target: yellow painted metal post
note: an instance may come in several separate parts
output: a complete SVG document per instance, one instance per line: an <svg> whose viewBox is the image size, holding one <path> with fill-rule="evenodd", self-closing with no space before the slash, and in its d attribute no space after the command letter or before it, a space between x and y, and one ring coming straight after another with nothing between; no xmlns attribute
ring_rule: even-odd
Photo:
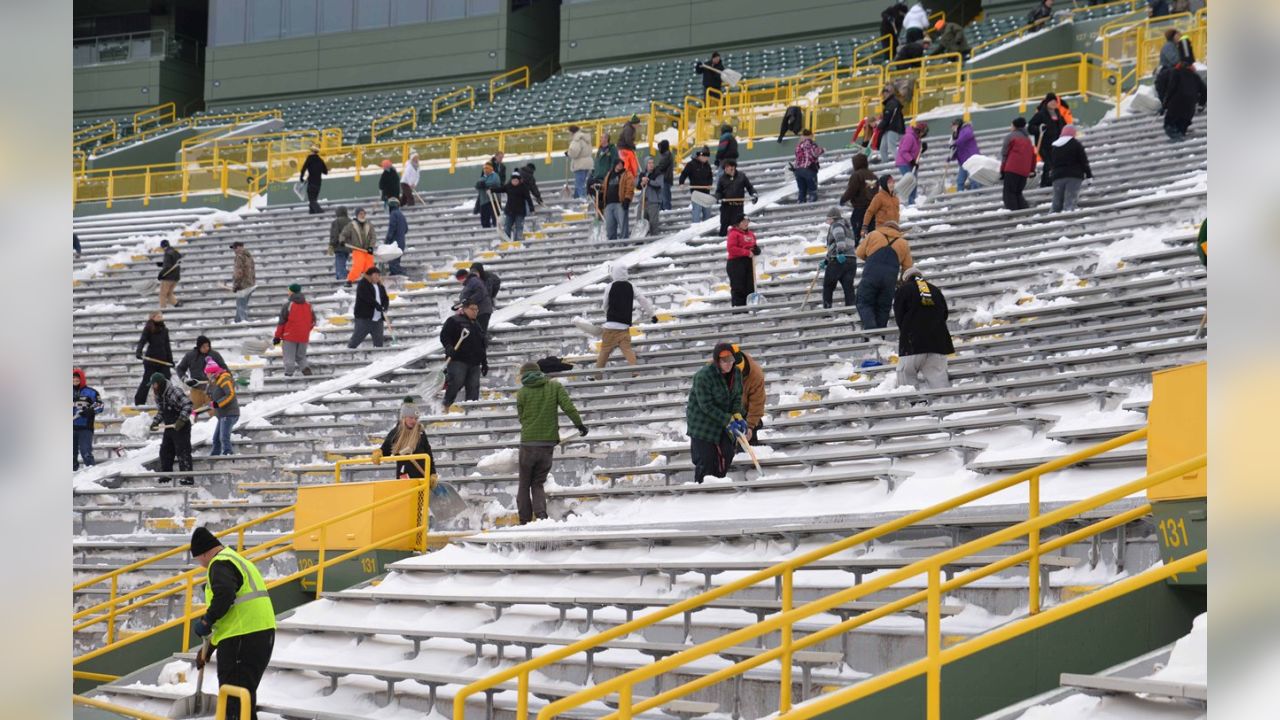
<svg viewBox="0 0 1280 720"><path fill-rule="evenodd" d="M971 120L972 86L972 78L970 77L965 79L964 84L964 91L963 102L964 106L963 115L963 119L966 123Z"/></svg>
<svg viewBox="0 0 1280 720"><path fill-rule="evenodd" d="M229 193L229 171L227 163L224 160L221 165L221 171L219 184L223 197L227 197Z"/></svg>
<svg viewBox="0 0 1280 720"><path fill-rule="evenodd" d="M1029 78L1027 65L1023 63L1020 78L1020 99L1019 112L1025 112L1027 108L1029 88Z"/></svg>
<svg viewBox="0 0 1280 720"><path fill-rule="evenodd" d="M328 525L325 525L320 528L320 543L318 553L315 598L319 599L321 596L325 571L327 532Z"/></svg>
<svg viewBox="0 0 1280 720"><path fill-rule="evenodd" d="M363 164L363 145L356 145L355 158L355 168L354 181L358 183L361 179Z"/></svg>
<svg viewBox="0 0 1280 720"><path fill-rule="evenodd" d="M143 205L148 206L150 201L151 183L151 170L149 166L144 169L144 182Z"/></svg>
<svg viewBox="0 0 1280 720"><path fill-rule="evenodd" d="M194 574L189 574L186 579L184 593L182 644L181 646L184 650L190 647L191 627L191 617L193 600L194 580Z"/></svg>
<svg viewBox="0 0 1280 720"><path fill-rule="evenodd" d="M456 173L458 157L458 141L457 136L451 137L450 146L450 161L449 170L450 174Z"/></svg>
<svg viewBox="0 0 1280 720"><path fill-rule="evenodd" d="M529 674L526 672L520 674L518 680L516 720L527 720L528 714Z"/></svg>
<svg viewBox="0 0 1280 720"><path fill-rule="evenodd" d="M553 131L552 126L547 126L545 132L545 164L551 164L552 160L553 142Z"/></svg>
<svg viewBox="0 0 1280 720"><path fill-rule="evenodd" d="M190 168L184 164L181 173L182 186L181 195L181 202L186 202L188 198L190 186Z"/></svg>
<svg viewBox="0 0 1280 720"><path fill-rule="evenodd" d="M109 170L107 179L106 208L110 209L113 205L114 195L114 170Z"/></svg>
<svg viewBox="0 0 1280 720"><path fill-rule="evenodd" d="M1082 55L1079 62L1078 71L1078 90L1082 96L1087 96L1088 86L1088 64L1087 57Z"/></svg>
<svg viewBox="0 0 1280 720"><path fill-rule="evenodd" d="M781 665L779 711L780 715L790 711L792 704L791 692L792 688L792 661L793 625L789 620L781 627L781 645L783 653L779 660ZM782 575L781 613L785 615L793 609L793 569L789 566Z"/></svg>
<svg viewBox="0 0 1280 720"><path fill-rule="evenodd" d="M937 564L928 568L926 639L928 662L926 680L926 720L941 720L940 706L941 684L941 645L940 612L941 600L940 579L941 569Z"/></svg>
<svg viewBox="0 0 1280 720"><path fill-rule="evenodd" d="M1028 543L1031 554L1028 570L1029 600L1029 613L1034 615L1040 612L1040 532L1038 528L1033 528L1029 533ZM1033 475L1029 481L1029 520L1033 520L1040 515L1040 475Z"/></svg>
<svg viewBox="0 0 1280 720"><path fill-rule="evenodd" d="M109 599L111 606L108 617L108 629L107 638L108 644L115 642L115 638L116 600L118 588L118 574L113 574L111 578Z"/></svg>
<svg viewBox="0 0 1280 720"><path fill-rule="evenodd" d="M245 529L242 525L237 532L237 552L243 552L244 548Z"/></svg>
<svg viewBox="0 0 1280 720"><path fill-rule="evenodd" d="M632 716L632 685L627 685L619 690L619 697L618 716L620 720L631 720Z"/></svg>

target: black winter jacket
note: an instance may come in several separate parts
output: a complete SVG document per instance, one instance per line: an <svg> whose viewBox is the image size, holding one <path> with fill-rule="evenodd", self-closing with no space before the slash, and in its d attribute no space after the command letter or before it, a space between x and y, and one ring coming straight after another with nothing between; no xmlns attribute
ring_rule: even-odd
<svg viewBox="0 0 1280 720"><path fill-rule="evenodd" d="M886 132L892 132L905 136L905 124L903 116L901 103L896 96L891 96L883 101L882 114L878 128L882 136Z"/></svg>
<svg viewBox="0 0 1280 720"><path fill-rule="evenodd" d="M439 338L446 355L456 361L471 365L487 365L487 357L483 332L477 323L463 314L455 314L446 319L442 326ZM463 329L469 330L469 334L459 346L458 342ZM454 346L458 345L457 351Z"/></svg>
<svg viewBox="0 0 1280 720"><path fill-rule="evenodd" d="M389 167L384 169L379 179L379 188L381 199L385 200L392 197L399 198L401 192L399 175L394 167Z"/></svg>
<svg viewBox="0 0 1280 720"><path fill-rule="evenodd" d="M930 283L925 282L932 304L927 306L915 279L905 282L897 288L894 298L894 317L899 330L899 356L932 353L948 355L955 351L947 325L948 310L944 296L940 289Z"/></svg>
<svg viewBox="0 0 1280 720"><path fill-rule="evenodd" d="M526 215L531 201L531 193L529 187L522 182L518 185L510 182L494 191L506 195L506 201L502 211L505 215L513 217L522 217Z"/></svg>
<svg viewBox="0 0 1280 720"><path fill-rule="evenodd" d="M381 312L384 317L390 302L385 287L372 283L367 277L362 277L356 286L356 295L353 314L356 319L372 320L375 308Z"/></svg>
<svg viewBox="0 0 1280 720"><path fill-rule="evenodd" d="M1093 178L1084 146L1076 138L1070 138L1066 143L1052 146L1052 157L1053 179L1064 178Z"/></svg>
<svg viewBox="0 0 1280 720"><path fill-rule="evenodd" d="M1057 118L1053 118L1042 104L1028 123L1027 130L1042 160L1047 158L1052 165L1051 149L1052 143L1059 138L1062 129L1066 123L1060 113Z"/></svg>
<svg viewBox="0 0 1280 720"><path fill-rule="evenodd" d="M1165 124L1183 128L1189 126L1195 114L1197 106L1204 106L1207 101L1207 86L1195 68L1181 64L1170 70L1164 104L1165 110Z"/></svg>
<svg viewBox="0 0 1280 720"><path fill-rule="evenodd" d="M308 155L302 166L300 176L300 181L305 180L309 186L317 187L321 185L322 180L321 176L327 174L328 170L327 166L318 154L313 153Z"/></svg>
<svg viewBox="0 0 1280 720"><path fill-rule="evenodd" d="M713 88L719 91L722 89L722 75L714 70L723 71L724 69L723 60L713 64L701 61L695 62L695 73L702 75L703 96L707 88Z"/></svg>
<svg viewBox="0 0 1280 720"><path fill-rule="evenodd" d="M218 351L211 349L208 354L201 353L195 348L186 353L175 368L175 372L178 377L189 377L198 381L206 380L204 369L208 358L213 358L219 366L225 369L228 365Z"/></svg>
<svg viewBox="0 0 1280 720"><path fill-rule="evenodd" d="M149 333L145 327L135 348L135 356L139 359L145 357L166 362L171 364L173 360L172 352L167 327L162 326Z"/></svg>
<svg viewBox="0 0 1280 720"><path fill-rule="evenodd" d="M180 280L181 268L179 264L181 260L181 254L177 249L170 246L164 250L163 258L162 262L156 263L161 267L156 279L163 281L171 281L176 282Z"/></svg>
<svg viewBox="0 0 1280 720"><path fill-rule="evenodd" d="M715 188L714 196L719 200L730 199L742 199L749 195L753 197L757 194L749 179L744 172L738 171L732 177L726 173L722 174Z"/></svg>
<svg viewBox="0 0 1280 720"><path fill-rule="evenodd" d="M412 454L428 454L431 470L437 473L432 449L425 432L420 424L413 429L418 432L418 440ZM398 461L396 467L396 477L403 475L417 480L423 478L425 468L417 461ZM387 434L381 446L383 456L392 456L395 445L398 439L400 426L398 422Z"/></svg>
<svg viewBox="0 0 1280 720"><path fill-rule="evenodd" d="M342 243L340 239L342 231L351 221L346 208L337 208L335 219L331 222L330 231L329 247L336 254L350 255L351 250Z"/></svg>
<svg viewBox="0 0 1280 720"><path fill-rule="evenodd" d="M714 170L711 163L705 163L694 159L688 161L682 170L678 180L682 186L686 180L693 186L708 192L712 187L714 182Z"/></svg>

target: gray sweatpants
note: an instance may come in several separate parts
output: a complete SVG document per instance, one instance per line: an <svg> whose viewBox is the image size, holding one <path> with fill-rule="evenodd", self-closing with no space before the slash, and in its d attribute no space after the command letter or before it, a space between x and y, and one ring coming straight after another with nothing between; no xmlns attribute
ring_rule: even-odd
<svg viewBox="0 0 1280 720"><path fill-rule="evenodd" d="M950 387L950 382L947 369L947 356L937 353L923 353L900 357L897 366L897 377L899 386L910 385L920 390L927 389L938 389Z"/></svg>
<svg viewBox="0 0 1280 720"><path fill-rule="evenodd" d="M1082 178L1058 178L1053 181L1053 188L1052 211L1056 212L1076 210L1079 193L1083 182Z"/></svg>
<svg viewBox="0 0 1280 720"><path fill-rule="evenodd" d="M283 341L282 346L284 370L286 375L291 375L297 370L305 370L310 367L306 356L308 344L289 341Z"/></svg>

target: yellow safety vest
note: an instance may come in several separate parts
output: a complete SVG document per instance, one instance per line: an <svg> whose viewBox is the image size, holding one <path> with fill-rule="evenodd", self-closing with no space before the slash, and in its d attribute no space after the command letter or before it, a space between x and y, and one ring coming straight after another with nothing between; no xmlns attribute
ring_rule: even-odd
<svg viewBox="0 0 1280 720"><path fill-rule="evenodd" d="M216 562L232 562L239 571L243 579L241 586L237 590L235 600L226 614L217 620L213 627L211 641L215 647L225 639L276 627L273 606L264 581L257 568L250 562L230 548L223 548L212 560L207 570L204 594L206 607L212 602L212 588L207 574Z"/></svg>

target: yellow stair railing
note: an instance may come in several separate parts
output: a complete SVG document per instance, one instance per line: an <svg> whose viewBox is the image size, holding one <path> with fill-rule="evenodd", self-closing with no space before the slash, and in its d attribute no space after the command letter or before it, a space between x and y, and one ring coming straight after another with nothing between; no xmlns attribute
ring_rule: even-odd
<svg viewBox="0 0 1280 720"><path fill-rule="evenodd" d="M782 609L778 615L594 686L547 706L539 715L540 720L618 692L620 712L606 717L626 718L773 660L781 660L780 713L791 710L791 656L797 651L922 602L929 602L930 643L937 641L942 593L1012 567L1027 565L1029 612L1040 613L1040 557L1045 554L1147 515L1151 508L1146 504L1042 543L1041 530L1178 476L1207 462L1203 456L1041 515L1040 483L1042 476L1085 462L1106 452L1146 439L1146 427L1013 475L761 570L592 636L482 678L461 689L454 697L453 718L463 720L468 696L517 681L517 720L528 720L529 683L532 673L576 654L639 631L749 587L772 581L780 586ZM792 596L794 573L805 566L1015 487L1025 487L1028 494L1028 520L973 541L796 608ZM782 637L781 646L647 699L624 712L634 684L773 631ZM923 574L929 576L929 588L800 639L795 639L793 623ZM944 565L1002 543L1026 538L1028 549L941 583L940 574Z"/></svg>
<svg viewBox="0 0 1280 720"><path fill-rule="evenodd" d="M252 712L251 695L246 688L234 685L220 685L215 710L215 720L250 720ZM227 714L228 699L233 696L239 700L239 711L237 718L230 718Z"/></svg>
<svg viewBox="0 0 1280 720"><path fill-rule="evenodd" d="M323 592L325 569L332 565L408 538L413 538L415 548L421 552L427 547L430 480L424 480L415 486L303 528L280 534L251 548L244 549L245 532L256 526L294 511L296 506L280 509L248 523L243 523L216 533L219 538L236 534L236 549L254 563L291 551L295 539L316 540L312 536L318 533L319 550L316 564L279 579L268 582L269 589L312 575L316 576L315 598ZM203 611L192 611L195 585L205 570L193 568L122 594L117 594L121 576L186 551L188 546L183 545L79 583L74 588L80 590L110 582L112 595L109 599L74 613L72 631L77 632L99 625L107 625L107 643L73 659L73 667L94 658L179 625L183 627L183 650L189 646L190 622ZM415 527L330 558L328 527L415 495L419 498L420 522ZM114 629L126 621L129 614L182 593L183 597L183 614L145 631L118 638ZM424 453L383 458L386 463L407 460L422 462L429 472L430 457Z"/></svg>
<svg viewBox="0 0 1280 720"><path fill-rule="evenodd" d="M73 131L72 146L74 150L78 150L84 145L107 138L114 140L119 137L119 129L115 118L104 121Z"/></svg>
<svg viewBox="0 0 1280 720"><path fill-rule="evenodd" d="M152 128L173 123L176 119L176 105L172 102L168 102L135 112L132 117L132 128L134 134L143 133Z"/></svg>
<svg viewBox="0 0 1280 720"><path fill-rule="evenodd" d="M436 122L439 116L448 111L465 105L474 110L475 98L475 90L473 86L465 86L454 91L433 98L431 108L432 113L431 118L432 123Z"/></svg>
<svg viewBox="0 0 1280 720"><path fill-rule="evenodd" d="M418 125L418 113L417 108L411 106L395 111L384 116L372 119L370 127L371 131L370 136L371 142L377 142L380 136L405 128L416 129Z"/></svg>
<svg viewBox="0 0 1280 720"><path fill-rule="evenodd" d="M530 84L530 67L524 66L491 77L488 82L488 98L491 103L495 96L507 90L517 87L528 88Z"/></svg>

